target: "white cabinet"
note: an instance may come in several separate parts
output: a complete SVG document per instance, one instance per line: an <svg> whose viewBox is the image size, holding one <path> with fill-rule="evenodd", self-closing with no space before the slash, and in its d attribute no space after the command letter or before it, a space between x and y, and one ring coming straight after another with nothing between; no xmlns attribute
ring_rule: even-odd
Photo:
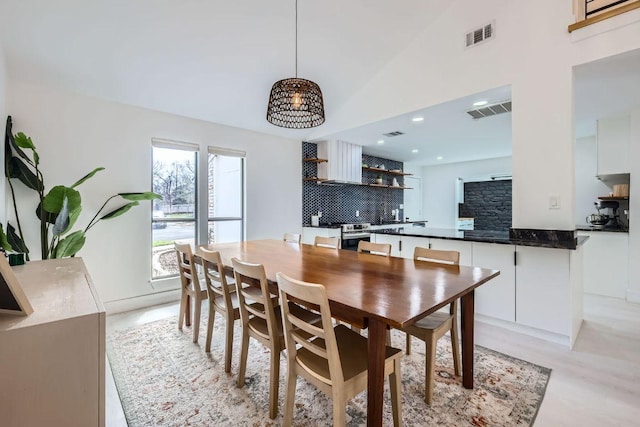
<svg viewBox="0 0 640 427"><path fill-rule="evenodd" d="M429 243L430 239L425 237L404 236L383 234L372 233L372 237L371 240L376 243L391 244L391 256L400 257L409 259L413 259L414 250L416 246L425 247L429 247Z"/></svg>
<svg viewBox="0 0 640 427"><path fill-rule="evenodd" d="M319 158L323 158L328 160L327 162L318 164L318 177L334 181L357 183L362 183L362 146L338 140L330 140L317 142L317 152Z"/></svg>
<svg viewBox="0 0 640 427"><path fill-rule="evenodd" d="M630 126L630 116L623 116L614 118L601 119L597 121L597 175L604 175L626 173L630 173L629 152Z"/></svg>
<svg viewBox="0 0 640 427"><path fill-rule="evenodd" d="M315 240L315 236L328 237L341 237L341 228L325 228L307 227L303 227L301 241L301 243L313 245Z"/></svg>
<svg viewBox="0 0 640 427"><path fill-rule="evenodd" d="M516 318L516 272L514 262L515 246L509 245L473 242L473 260L474 266L500 270L500 275L477 288L475 292L475 309L476 313L511 322L515 322Z"/></svg>
<svg viewBox="0 0 640 427"><path fill-rule="evenodd" d="M406 239L406 236L390 235L384 234L380 234L372 233L371 237L371 241L376 243L387 244L391 244L391 256L396 257L402 257L401 248L401 240Z"/></svg>
<svg viewBox="0 0 640 427"><path fill-rule="evenodd" d="M516 246L516 322L523 325L557 333L566 336L570 336L571 320L570 261L570 250L522 246Z"/></svg>
<svg viewBox="0 0 640 427"><path fill-rule="evenodd" d="M7 426L105 426L105 311L90 280L81 258L66 258L57 260L33 261L13 269L34 310L30 316L0 315L0 424Z"/></svg>
<svg viewBox="0 0 640 427"><path fill-rule="evenodd" d="M628 253L629 237L627 233L617 232L596 231L594 232L582 232L578 234L589 236L589 240L585 244L583 250L584 273L583 278L584 292L600 295L625 299L628 283L628 272L629 266Z"/></svg>
<svg viewBox="0 0 640 427"><path fill-rule="evenodd" d="M457 251L461 254L459 264L469 266L474 265L473 254L473 242L465 241L431 238L429 243L429 248L438 250Z"/></svg>

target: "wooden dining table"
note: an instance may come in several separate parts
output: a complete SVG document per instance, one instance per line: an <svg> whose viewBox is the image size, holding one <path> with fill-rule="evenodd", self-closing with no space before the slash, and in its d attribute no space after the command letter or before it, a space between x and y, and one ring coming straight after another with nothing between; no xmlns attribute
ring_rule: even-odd
<svg viewBox="0 0 640 427"><path fill-rule="evenodd" d="M464 388L473 388L474 318L474 289L498 275L500 271L476 267L451 265L393 257L386 257L346 250L338 250L276 240L257 240L231 243L220 243L204 245L207 249L219 251L227 274L232 274L231 258L235 257L243 261L263 264L272 292L277 293L276 272L282 272L291 277L308 282L323 284L326 288L332 316L338 319L362 328L368 328L368 371L367 426L382 426L382 419L386 331L390 328L401 328L409 325L460 298L461 304L462 379Z"/></svg>

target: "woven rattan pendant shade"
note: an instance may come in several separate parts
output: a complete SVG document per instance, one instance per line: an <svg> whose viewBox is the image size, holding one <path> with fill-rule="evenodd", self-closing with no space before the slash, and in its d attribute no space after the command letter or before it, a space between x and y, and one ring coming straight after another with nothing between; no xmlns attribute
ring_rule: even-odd
<svg viewBox="0 0 640 427"><path fill-rule="evenodd" d="M269 99L267 114L267 120L274 125L286 128L301 129L309 128L318 126L325 122L324 107L322 93L318 84L311 81L297 77L297 0L296 1L296 44L295 65L296 77L277 81L272 87Z"/></svg>
<svg viewBox="0 0 640 427"><path fill-rule="evenodd" d="M267 113L267 120L271 123L277 126L288 128L300 129L309 128L321 125L325 120L324 114L323 97L319 86L315 83L306 79L296 78L289 78L278 81L274 84L271 90Z"/></svg>

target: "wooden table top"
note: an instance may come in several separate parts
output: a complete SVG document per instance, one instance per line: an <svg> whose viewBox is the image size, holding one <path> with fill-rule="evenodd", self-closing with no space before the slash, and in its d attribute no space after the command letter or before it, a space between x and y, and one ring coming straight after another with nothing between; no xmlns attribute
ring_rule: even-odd
<svg viewBox="0 0 640 427"><path fill-rule="evenodd" d="M244 261L263 264L269 281L275 284L277 272L282 272L291 277L305 281L325 285L332 308L342 308L359 317L374 317L393 327L402 327L413 323L420 318L439 309L474 288L497 276L499 271L474 267L447 265L401 258L377 256L353 251L322 248L309 245L284 242L280 240L260 240L207 245L209 249L220 251L224 266L230 268L232 256Z"/></svg>

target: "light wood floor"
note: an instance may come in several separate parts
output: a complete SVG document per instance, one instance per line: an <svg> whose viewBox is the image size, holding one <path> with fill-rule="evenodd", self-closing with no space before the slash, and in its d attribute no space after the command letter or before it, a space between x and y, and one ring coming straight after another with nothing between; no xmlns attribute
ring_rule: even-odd
<svg viewBox="0 0 640 427"><path fill-rule="evenodd" d="M573 352L559 345L479 322L476 323L476 344L484 346L552 369L551 377L543 403L535 423L536 426L631 426L640 425L640 304L633 304L617 299L585 295L585 320ZM178 315L178 304L170 304L107 317L107 332ZM126 424L115 387L108 368L106 427L120 427Z"/></svg>

